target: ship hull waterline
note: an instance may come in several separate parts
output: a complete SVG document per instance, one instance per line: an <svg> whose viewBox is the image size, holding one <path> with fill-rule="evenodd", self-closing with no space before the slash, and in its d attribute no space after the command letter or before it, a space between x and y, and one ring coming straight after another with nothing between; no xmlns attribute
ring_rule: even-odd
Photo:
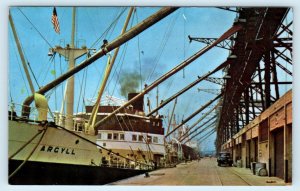
<svg viewBox="0 0 300 191"><path fill-rule="evenodd" d="M9 174L10 175L17 169L18 169L14 175L8 179L9 184L16 185L102 185L144 173L148 171L147 169L119 168L123 166L121 164L118 168L102 166L101 161L102 155L98 147L89 143L63 130L49 127L39 144L38 141L41 135L38 136L19 152L16 151L23 146L32 137L39 131L40 126L35 124L31 124L15 121L9 121L9 156L11 156L17 152L15 156L8 160ZM18 168L27 157L36 144L39 145L28 161L19 169ZM79 135L93 142L97 142L95 136L90 136L79 133Z"/></svg>
<svg viewBox="0 0 300 191"><path fill-rule="evenodd" d="M9 180L9 184L16 185L102 185L145 173L147 170L127 169L123 168L103 167L99 166L77 165L71 164L53 163L39 162L27 161L25 165L12 177ZM11 173L23 162L18 160L9 160L9 173Z"/></svg>

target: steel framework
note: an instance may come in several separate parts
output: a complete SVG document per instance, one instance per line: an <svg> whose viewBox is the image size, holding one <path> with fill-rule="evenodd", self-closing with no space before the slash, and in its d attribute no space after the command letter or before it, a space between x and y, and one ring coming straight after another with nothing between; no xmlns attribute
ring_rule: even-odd
<svg viewBox="0 0 300 191"><path fill-rule="evenodd" d="M226 75L231 77L226 79L223 85L223 89L224 95L221 103L222 107L219 111L219 119L217 127L217 131L216 148L218 152L221 148L221 145L229 139L263 111L279 99L282 94L287 91L283 85L287 85L292 84L292 74L291 70L292 66L292 38L293 34L292 29L292 21L284 25L287 20L289 9L285 8L247 8L240 10L238 19L246 19L244 30L238 32L234 39L234 45L230 49L234 59L233 63L227 67L225 71Z"/></svg>

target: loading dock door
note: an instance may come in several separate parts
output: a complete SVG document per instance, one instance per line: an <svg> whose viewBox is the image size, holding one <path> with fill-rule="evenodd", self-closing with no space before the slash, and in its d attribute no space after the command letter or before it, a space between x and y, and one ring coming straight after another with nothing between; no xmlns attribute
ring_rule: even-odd
<svg viewBox="0 0 300 191"><path fill-rule="evenodd" d="M258 162L258 138L255 138L253 139L254 143L254 162Z"/></svg>
<svg viewBox="0 0 300 191"><path fill-rule="evenodd" d="M274 164L275 170L275 176L276 176L283 179L284 177L284 137L283 128L280 128L274 132L274 149L275 153L274 156L275 166Z"/></svg>
<svg viewBox="0 0 300 191"><path fill-rule="evenodd" d="M251 152L251 142L249 139L246 143L246 168L250 168L250 164Z"/></svg>

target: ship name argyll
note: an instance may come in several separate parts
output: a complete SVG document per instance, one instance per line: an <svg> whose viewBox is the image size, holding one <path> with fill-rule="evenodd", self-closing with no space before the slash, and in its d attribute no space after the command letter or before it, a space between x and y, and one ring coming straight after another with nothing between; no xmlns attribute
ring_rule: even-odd
<svg viewBox="0 0 300 191"><path fill-rule="evenodd" d="M67 148L61 147L55 146L57 147L49 146L41 146L43 147L39 150L45 152L50 152L62 154L75 155L74 149L70 150Z"/></svg>

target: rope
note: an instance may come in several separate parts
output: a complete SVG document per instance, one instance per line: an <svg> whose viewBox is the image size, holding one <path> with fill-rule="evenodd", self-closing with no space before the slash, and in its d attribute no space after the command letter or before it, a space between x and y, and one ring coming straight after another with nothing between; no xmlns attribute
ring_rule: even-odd
<svg viewBox="0 0 300 191"><path fill-rule="evenodd" d="M98 82L96 87L100 87L101 79L102 78L104 77L105 71L105 67L104 70L103 69L102 73L99 71L97 67L96 68L96 64L93 65L95 69L96 69L99 74L100 74L100 73L102 74L100 75L99 76L100 79L96 81ZM96 88L93 94L92 98L96 97L96 96L98 92L97 90L100 88Z"/></svg>
<svg viewBox="0 0 300 191"><path fill-rule="evenodd" d="M183 60L185 60L186 56L186 45L185 41L186 31L186 21L184 17L183 23L184 21L183 28ZM185 78L185 69L184 67L182 71L183 73L183 78ZM183 10L183 17L185 14L185 10L183 7L182 12Z"/></svg>
<svg viewBox="0 0 300 191"><path fill-rule="evenodd" d="M44 79L42 81L43 85L44 83L44 82L46 79L49 73L49 71L51 67L51 65L49 65L47 69L45 76L44 74Z"/></svg>
<svg viewBox="0 0 300 191"><path fill-rule="evenodd" d="M128 125L127 126L126 119L125 121L123 116L120 116L122 119L124 123L124 124L128 131L130 131L137 132L134 129L133 125L131 123L129 116L125 115L127 117L129 125ZM144 136L142 136L144 141L148 147L146 147L150 149L149 150L148 152L153 154L153 152L152 152L150 147ZM119 120L117 115L115 113L115 116L118 122L120 127L121 127L123 133L125 133L124 128L123 129L122 125ZM129 146L129 142L127 141L126 141L130 148L132 151L130 144ZM124 108L125 114L127 114L126 108ZM149 153L149 155L148 158L152 160L152 159L153 158L149 157L150 155ZM129 127L130 125L131 129L129 129ZM112 108L113 110L113 106L111 106ZM138 142L138 138L137 136L137 140Z"/></svg>
<svg viewBox="0 0 300 191"><path fill-rule="evenodd" d="M179 14L177 14L169 24L166 31L165 31L164 35L163 40L162 40L157 52L158 52L158 53L154 60L155 64L155 67L154 65L153 69L149 75L146 81L148 81L152 78L152 74L153 75L155 71L159 61L161 57L166 46L168 40L171 35L170 34L172 30L175 25L175 21L177 20Z"/></svg>
<svg viewBox="0 0 300 191"><path fill-rule="evenodd" d="M23 145L13 154L9 157L9 161L11 159L16 155L22 150L31 142L43 131L40 131L36 134L29 140Z"/></svg>
<svg viewBox="0 0 300 191"><path fill-rule="evenodd" d="M16 57L20 72L22 78L24 83L25 87L26 90L28 95L30 95L29 92L28 88L25 82L26 82L24 76L24 75L21 68L22 68L20 62L19 58L18 58L15 48L12 50L15 50L14 52ZM11 36L10 34L9 36Z"/></svg>
<svg viewBox="0 0 300 191"><path fill-rule="evenodd" d="M148 158L152 160L152 158L150 156L151 152L153 155L153 153L150 147L147 139L143 136L143 139L147 146L148 146L149 150L148 152L150 153ZM129 124L134 132L135 132L135 131L130 121L129 115L128 117L126 114L126 116L128 120ZM125 113L128 113L126 111L126 107L125 109L124 107Z"/></svg>
<svg viewBox="0 0 300 191"><path fill-rule="evenodd" d="M83 101L82 112L85 108L85 103L84 98L85 100L86 88L87 76L88 66L85 71L85 76L84 83L85 81L84 86L83 97Z"/></svg>
<svg viewBox="0 0 300 191"><path fill-rule="evenodd" d="M76 109L77 114L78 113L79 105L82 92L84 79L85 77L85 72L83 72L82 80L81 82L79 78L80 85L80 89L78 101Z"/></svg>
<svg viewBox="0 0 300 191"><path fill-rule="evenodd" d="M120 77L120 73L121 73L124 62L127 49L128 45L128 44L127 42L124 46L124 48L122 52L121 56L115 70L114 71L114 72L111 79L110 79L108 83L108 88L110 84L111 83L114 76L117 75L116 80L116 82L111 95L113 95L115 91L117 85L117 81L118 82ZM119 64L120 62L120 68L118 73L117 71Z"/></svg>
<svg viewBox="0 0 300 191"><path fill-rule="evenodd" d="M29 67L30 71L33 76L36 83L39 89L40 89L40 87L36 78L33 71L29 62L27 62L27 64Z"/></svg>
<svg viewBox="0 0 300 191"><path fill-rule="evenodd" d="M48 127L48 126L46 123L45 130L44 128L43 133L38 142L33 149L29 155L17 168L14 172L9 175L9 179L15 175L25 164L29 159L35 151L36 149L39 145L45 134Z"/></svg>
<svg viewBox="0 0 300 191"><path fill-rule="evenodd" d="M140 73L140 79L141 91L143 90L142 83L143 85L142 76L142 71L141 58L140 43L139 35L137 36L138 50L138 58ZM135 13L137 25L139 22L139 21L137 13L137 9L135 9Z"/></svg>
<svg viewBox="0 0 300 191"><path fill-rule="evenodd" d="M118 122L120 127L121 127L122 131L122 132L126 133L125 132L123 128L122 125L119 120L116 114L115 115L115 116ZM134 153L128 141L126 141L132 153L134 158L135 158L134 155ZM125 122L125 126L127 127L128 131L130 131L127 125L126 124ZM111 106L112 108L114 107L112 106ZM123 119L123 121L124 121L124 120ZM125 138L124 137L124 139L125 139Z"/></svg>
<svg viewBox="0 0 300 191"><path fill-rule="evenodd" d="M123 13L125 12L126 8L123 9L123 10L116 18L110 25L101 35L91 46L92 49L96 44L98 44L101 38L108 33L108 32L111 28L115 22L117 22Z"/></svg>
<svg viewBox="0 0 300 191"><path fill-rule="evenodd" d="M57 104L57 87L58 86L54 87L55 99L55 109L57 112L57 107L58 109ZM54 59L53 63L54 62L53 66L54 70L54 77L56 80L56 66L55 68L56 64Z"/></svg>
<svg viewBox="0 0 300 191"><path fill-rule="evenodd" d="M61 126L57 125L55 125L55 126L60 128L73 135L79 138L80 138L85 141L99 147L100 148L108 152L120 157L130 161L135 162L139 164L148 166L149 167L154 167L151 165L147 164L136 161L135 161L124 156L117 154L119 153L113 152L113 151L102 146L98 144L93 142L88 139L77 134L72 131L69 130Z"/></svg>
<svg viewBox="0 0 300 191"><path fill-rule="evenodd" d="M120 75L122 68L122 67L124 63L126 53L128 45L128 42L126 42L124 46L124 48L122 52L121 56L113 73L112 76L108 82L108 85L107 86L108 88L113 79L116 73L117 77L118 78L114 81L116 81L115 85L113 89L113 91L111 95L113 95L115 91L117 84L118 80L119 82ZM130 28L132 28L133 23L134 19L132 19L130 24ZM120 65L120 69L118 74L117 72L117 69L119 65ZM121 66L120 64L121 63Z"/></svg>
<svg viewBox="0 0 300 191"><path fill-rule="evenodd" d="M53 48L49 42L47 40L41 33L33 24L30 20L23 12L19 7L18 9L23 15L27 20L39 34L49 46L51 48Z"/></svg>

